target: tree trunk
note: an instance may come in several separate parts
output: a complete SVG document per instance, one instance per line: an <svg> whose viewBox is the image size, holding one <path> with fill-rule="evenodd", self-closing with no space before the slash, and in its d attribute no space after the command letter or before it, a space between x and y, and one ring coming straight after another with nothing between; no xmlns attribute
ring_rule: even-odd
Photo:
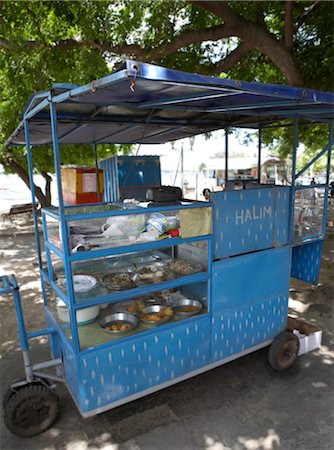
<svg viewBox="0 0 334 450"><path fill-rule="evenodd" d="M236 36L252 48L256 48L268 57L277 67L286 78L289 84L301 86L303 82L297 63L289 49L281 42L260 23L254 23L246 19L237 13L230 7L226 1L192 1L193 4L213 13L224 21L224 25L228 27L231 36Z"/></svg>
<svg viewBox="0 0 334 450"><path fill-rule="evenodd" d="M13 171L19 176L30 190L30 181L28 173L25 168L20 165L15 159L11 157L2 162L4 166ZM34 184L35 194L36 197L43 208L46 207L51 206L51 192L50 188L51 178L45 171L46 176L43 175L46 180L46 194L45 196L40 187Z"/></svg>
<svg viewBox="0 0 334 450"><path fill-rule="evenodd" d="M47 201L51 206L51 185L52 179L50 175L45 171L42 171L41 174L44 177L45 181L45 196Z"/></svg>

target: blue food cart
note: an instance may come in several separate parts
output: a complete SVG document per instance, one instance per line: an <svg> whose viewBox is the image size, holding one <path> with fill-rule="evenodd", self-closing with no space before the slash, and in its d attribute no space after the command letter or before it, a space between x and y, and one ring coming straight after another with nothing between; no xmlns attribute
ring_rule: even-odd
<svg viewBox="0 0 334 450"><path fill-rule="evenodd" d="M8 140L7 145L26 145L35 221L36 241L45 314L46 328L35 332L26 332L20 301L19 289L15 276L1 277L1 293L14 295L26 378L12 383L4 399L5 422L12 432L25 437L40 433L52 425L57 415L58 400L54 388L55 382L64 382L83 417L93 416L194 376L269 345L269 362L274 369L281 370L291 367L298 354L299 342L295 333L287 329L290 276L317 285L326 222L327 196L331 156L334 94L291 87L221 79L182 72L127 59L118 70L103 78L83 86L54 85L51 90L33 95L23 113L23 120ZM212 193L209 202L167 197L173 189L165 189L163 200L151 202L140 200L104 202L94 204L65 206L62 197L61 162L67 144L92 144L97 155L99 145L114 143L158 144L225 128L225 174L228 174L228 131L235 127L256 129L259 135L258 180L234 184L225 179L225 191ZM291 127L293 138L292 176L289 185L260 184L262 132L266 127ZM52 145L59 204L42 210L43 243L40 239L33 180L33 152L46 145ZM297 170L298 128L300 124L312 126L322 124L328 132L328 143L304 168ZM321 156L327 161L327 179L323 185L299 186L295 181ZM35 364L30 360L28 340L47 334L50 344L51 360ZM94 188L94 177L90 175L85 184ZM44 370L55 367L55 374Z"/></svg>

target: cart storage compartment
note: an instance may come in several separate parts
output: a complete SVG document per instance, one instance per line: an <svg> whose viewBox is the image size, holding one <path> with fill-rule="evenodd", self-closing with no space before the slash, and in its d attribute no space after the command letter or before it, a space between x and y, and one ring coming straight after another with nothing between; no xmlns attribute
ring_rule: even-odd
<svg viewBox="0 0 334 450"><path fill-rule="evenodd" d="M212 329L212 356L214 360L224 359L254 346L260 345L273 338L285 329L287 321L289 292L290 264L291 250L288 246L245 255L235 258L230 258L213 264L212 301L213 324Z"/></svg>
<svg viewBox="0 0 334 450"><path fill-rule="evenodd" d="M83 354L80 360L81 384L82 392L86 392L80 397L87 399L80 404L81 411L84 415L98 408L112 409L114 403L122 404L140 396L148 394L147 389L152 391L161 389L161 384L172 382L177 378L190 373L210 363L210 320L208 316L195 319L189 320L188 324L181 323L172 325L164 329L158 328L151 333L144 335L138 335L134 338L120 341L107 348L96 349ZM78 404L81 399L77 399Z"/></svg>

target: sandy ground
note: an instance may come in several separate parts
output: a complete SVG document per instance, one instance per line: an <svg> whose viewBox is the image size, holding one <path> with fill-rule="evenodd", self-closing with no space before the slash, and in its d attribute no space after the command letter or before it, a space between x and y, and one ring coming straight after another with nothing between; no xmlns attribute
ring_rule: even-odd
<svg viewBox="0 0 334 450"><path fill-rule="evenodd" d="M333 386L334 380L333 288L334 272L333 228L329 228L325 243L319 287L313 288L302 282L293 281L290 294L290 310L292 314L318 324L323 330L323 344L321 349L299 357L293 368L283 373L276 373L267 365L267 348L259 351L150 396L89 419L81 418L67 390L61 385L56 388L60 398L60 415L54 426L42 435L29 439L23 440L11 434L1 422L0 448L4 450L18 449L71 450L101 449L106 450L187 450L193 449L222 450L332 450L334 446L333 426L334 410ZM29 331L44 327L43 310L31 222L24 215L18 220L0 224L0 274L16 273L20 285L26 324ZM23 367L18 338L15 310L12 299L1 297L0 301L1 315L1 390L2 394L12 381L23 376ZM34 362L48 359L48 344L41 338L33 345L31 353Z"/></svg>

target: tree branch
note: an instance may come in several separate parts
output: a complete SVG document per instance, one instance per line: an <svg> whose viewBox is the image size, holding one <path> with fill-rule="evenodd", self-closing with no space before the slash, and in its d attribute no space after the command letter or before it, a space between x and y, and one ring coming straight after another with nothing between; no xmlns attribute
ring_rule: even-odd
<svg viewBox="0 0 334 450"><path fill-rule="evenodd" d="M308 16L315 8L317 6L320 4L320 0L316 0L301 16L298 21L294 28L294 31L297 31L303 23L305 23L306 20Z"/></svg>
<svg viewBox="0 0 334 450"><path fill-rule="evenodd" d="M293 85L301 85L303 84L299 69L293 56L289 50L271 33L261 24L252 22L246 19L237 13L230 7L226 1L197 1L190 1L194 5L204 9L213 13L224 21L225 26L230 30L232 35L237 37L248 43L253 49L257 48L272 61L286 78L289 83Z"/></svg>
<svg viewBox="0 0 334 450"><path fill-rule="evenodd" d="M225 25L219 25L213 27L200 30L187 30L182 33L178 34L171 42L154 49L153 50L153 55L157 55L173 53L179 49L187 46L191 44L199 43L210 40L215 41L225 38L230 37L232 31Z"/></svg>
<svg viewBox="0 0 334 450"><path fill-rule="evenodd" d="M95 40L86 40L66 39L49 44L37 41L26 41L23 46L33 49L40 49L49 47L53 49L58 49L66 51L76 48L94 48L102 51L130 57L142 58L144 60L151 58L157 58L167 54L173 53L183 47L196 43L200 43L204 41L211 40L215 41L230 36L231 32L227 26L223 25L216 26L200 30L187 30L177 35L174 39L167 43L151 50L146 49L134 44L128 45L112 45L111 43ZM6 39L0 38L0 46L9 50L18 48Z"/></svg>
<svg viewBox="0 0 334 450"><path fill-rule="evenodd" d="M45 196L50 205L51 205L51 186L52 178L46 171L42 171L41 174L45 180Z"/></svg>
<svg viewBox="0 0 334 450"><path fill-rule="evenodd" d="M223 59L217 63L213 64L209 66L205 66L205 70L206 74L209 67L211 75L215 74L219 74L222 72L227 71L241 60L252 48L248 43L242 42L238 47L231 52ZM201 73L198 69L196 72ZM204 73L203 69L202 70Z"/></svg>
<svg viewBox="0 0 334 450"><path fill-rule="evenodd" d="M286 0L285 5L285 21L284 40L284 44L286 48L290 51L293 49L293 36L294 32L293 19L293 15L294 1L288 0Z"/></svg>
<svg viewBox="0 0 334 450"><path fill-rule="evenodd" d="M196 43L200 43L209 40L217 40L229 37L236 37L249 44L250 49L258 49L270 59L278 68L286 78L288 82L294 85L302 85L302 81L298 67L291 52L261 23L255 23L247 20L232 9L226 1L190 1L196 6L211 12L221 19L224 23L220 25L200 30L186 30L176 35L171 41L151 49L146 49L134 44L114 45L109 42L94 40L66 39L49 44L37 41L28 41L21 45L33 49L48 48L66 50L83 47L94 48L101 52L106 52L126 57L141 59L142 61L158 59L165 55L176 52L181 48ZM0 45L8 50L17 51L17 46L9 41L1 38ZM234 61L232 56L223 67L229 67L229 60Z"/></svg>

